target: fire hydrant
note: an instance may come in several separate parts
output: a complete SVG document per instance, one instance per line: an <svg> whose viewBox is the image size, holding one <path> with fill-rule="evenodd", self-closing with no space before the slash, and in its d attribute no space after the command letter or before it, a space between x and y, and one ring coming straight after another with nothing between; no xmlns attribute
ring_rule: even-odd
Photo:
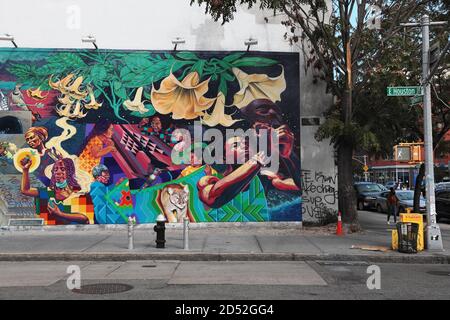
<svg viewBox="0 0 450 320"><path fill-rule="evenodd" d="M156 233L156 247L159 248L165 248L165 241L166 243L165 236L165 228L166 230L165 224L166 220L164 215L163 214L159 214L156 221L157 223L155 227L154 226L154 230Z"/></svg>

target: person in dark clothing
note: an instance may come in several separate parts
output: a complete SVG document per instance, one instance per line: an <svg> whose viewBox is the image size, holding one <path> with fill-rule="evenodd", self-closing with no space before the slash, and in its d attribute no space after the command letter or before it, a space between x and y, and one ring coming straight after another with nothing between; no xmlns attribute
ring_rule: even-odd
<svg viewBox="0 0 450 320"><path fill-rule="evenodd" d="M395 188L390 188L390 192L387 198L387 206L388 212L387 223L390 224L390 218L392 214L394 217L394 223L397 223L397 216L398 206L399 200L394 189Z"/></svg>

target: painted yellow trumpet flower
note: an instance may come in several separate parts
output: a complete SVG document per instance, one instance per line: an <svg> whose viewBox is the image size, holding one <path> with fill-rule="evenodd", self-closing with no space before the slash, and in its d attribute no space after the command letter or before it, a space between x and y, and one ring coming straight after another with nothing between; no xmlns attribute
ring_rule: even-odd
<svg viewBox="0 0 450 320"><path fill-rule="evenodd" d="M259 99L268 99L274 102L281 100L281 95L286 89L286 82L284 74L284 68L282 69L282 73L277 77L272 78L265 74L247 74L238 68L233 68L232 70L238 80L241 90L235 94L233 104L240 109L246 106L253 101Z"/></svg>
<svg viewBox="0 0 450 320"><path fill-rule="evenodd" d="M150 110L145 107L144 102L146 101L142 101L143 89L143 87L141 87L137 89L135 97L133 101L129 100L126 100L123 104L124 107L128 110L141 113L142 114L144 114L150 111Z"/></svg>
<svg viewBox="0 0 450 320"><path fill-rule="evenodd" d="M69 84L74 76L74 74L70 74L63 78L63 79L56 82L52 82L52 79L53 75L50 76L49 81L49 86L53 89L60 91L61 91L61 88L65 88L68 87Z"/></svg>
<svg viewBox="0 0 450 320"><path fill-rule="evenodd" d="M94 93L91 87L88 87L88 90L90 98L90 102L84 105L85 108L89 110L89 109L93 109L95 110L99 109L102 105L102 103L98 103L96 100Z"/></svg>
<svg viewBox="0 0 450 320"><path fill-rule="evenodd" d="M75 107L73 107L73 104L69 104L63 105L59 107L56 107L55 110L59 116L64 117L66 117L70 119L78 119L86 117L87 113L82 112L82 107L81 102L79 99L76 103Z"/></svg>
<svg viewBox="0 0 450 320"><path fill-rule="evenodd" d="M81 102L82 101L78 100L72 113L72 117L75 118L82 118L86 117L87 113L88 112L84 113L82 109Z"/></svg>
<svg viewBox="0 0 450 320"><path fill-rule="evenodd" d="M72 104L67 104L57 107L55 107L55 110L59 116L63 117L67 117L70 118L71 116L71 114Z"/></svg>
<svg viewBox="0 0 450 320"><path fill-rule="evenodd" d="M63 95L63 96L58 98L58 100L61 104L66 105L71 105L76 101L72 99L71 98L69 95Z"/></svg>
<svg viewBox="0 0 450 320"><path fill-rule="evenodd" d="M230 127L235 123L242 120L233 120L231 115L225 114L225 96L220 91L217 97L215 106L212 114L205 113L201 120L205 124L211 127L214 127L218 125L221 125L225 127Z"/></svg>
<svg viewBox="0 0 450 320"><path fill-rule="evenodd" d="M47 98L48 94L44 96L41 91L39 86L38 88L34 90L28 89L27 92L28 96L36 100L43 100Z"/></svg>
<svg viewBox="0 0 450 320"><path fill-rule="evenodd" d="M79 90L81 85L83 81L83 77L81 76L80 76L68 87L66 87L66 89L69 95L76 100L80 100L86 98L86 97L88 94L88 92L86 91L81 91Z"/></svg>
<svg viewBox="0 0 450 320"><path fill-rule="evenodd" d="M151 94L151 99L156 111L162 114L167 114L172 113L172 119L183 119L190 120L204 115L204 111L208 109L214 104L215 98L211 99L204 96L209 89L208 86L210 79L208 79L200 83L200 78L198 72L192 72L185 77L181 83L173 74L171 74L161 82L160 88L157 90L153 87Z"/></svg>

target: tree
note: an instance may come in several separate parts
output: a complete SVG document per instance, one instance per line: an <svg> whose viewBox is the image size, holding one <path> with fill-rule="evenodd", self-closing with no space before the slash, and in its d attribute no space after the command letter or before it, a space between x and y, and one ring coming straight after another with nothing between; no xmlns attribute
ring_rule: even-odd
<svg viewBox="0 0 450 320"><path fill-rule="evenodd" d="M247 5L251 7L259 4L260 9L269 9L282 13L285 17L283 24L291 31L286 36L293 42L301 42L308 67L320 70L322 80L326 81L329 90L335 98L336 102L327 113L327 120L319 129L316 135L317 140L330 138L337 151L339 208L343 215L344 222L357 224L356 200L353 186L352 159L354 151L360 148L380 148L380 137L370 130L371 126L361 120L365 105L364 97L370 85L369 79L378 71L391 72L389 68L383 67L383 59L387 51L392 51L392 41L397 40L402 30L399 23L407 21L420 11L426 10L426 6L430 1L405 0L399 1L349 0L191 0L191 3L206 4L206 13L210 13L215 20L222 18L223 24L231 20L239 5ZM374 9L381 18L380 28L373 28L371 14Z"/></svg>

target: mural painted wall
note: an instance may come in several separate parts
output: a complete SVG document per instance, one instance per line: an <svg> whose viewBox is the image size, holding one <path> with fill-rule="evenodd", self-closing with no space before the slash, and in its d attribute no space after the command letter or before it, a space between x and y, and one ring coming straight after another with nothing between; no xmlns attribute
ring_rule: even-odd
<svg viewBox="0 0 450 320"><path fill-rule="evenodd" d="M153 223L161 212L169 222L181 222L185 216L192 222L228 222L301 221L300 138L299 55L295 53L241 52L177 52L98 50L0 49L0 199L8 203L8 211L34 200L35 215L44 219L47 225L72 224L125 224L130 216L138 223Z"/></svg>

